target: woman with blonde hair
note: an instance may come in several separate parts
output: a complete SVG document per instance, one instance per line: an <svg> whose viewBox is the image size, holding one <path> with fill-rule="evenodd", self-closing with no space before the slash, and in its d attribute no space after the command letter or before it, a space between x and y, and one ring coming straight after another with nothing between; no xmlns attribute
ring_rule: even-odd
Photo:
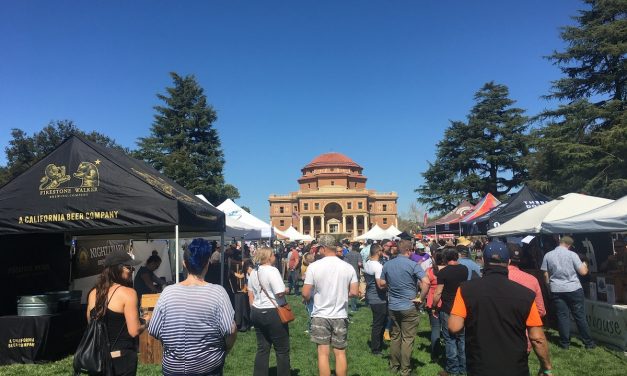
<svg viewBox="0 0 627 376"><path fill-rule="evenodd" d="M283 324L280 319L276 307L286 304L285 295L288 291L278 269L274 265L276 258L272 249L268 247L262 247L256 251L254 258L255 267L250 276L248 288L249 299L251 306L251 320L256 330L257 348L253 376L266 376L269 372L269 357L271 346L275 347L277 368L277 376L290 375L289 338L289 331L288 324Z"/></svg>

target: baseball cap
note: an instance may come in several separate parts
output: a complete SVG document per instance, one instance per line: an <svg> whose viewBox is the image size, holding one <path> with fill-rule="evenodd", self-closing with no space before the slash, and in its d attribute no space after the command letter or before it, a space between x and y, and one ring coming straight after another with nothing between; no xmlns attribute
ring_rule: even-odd
<svg viewBox="0 0 627 376"><path fill-rule="evenodd" d="M329 248L333 248L337 246L337 242L335 238L331 235L321 235L319 239L319 243L318 243L320 247Z"/></svg>
<svg viewBox="0 0 627 376"><path fill-rule="evenodd" d="M506 244L500 241L490 241L486 246L483 253L484 260L489 261L501 263L505 263L509 261L510 255L509 251L507 248Z"/></svg>
<svg viewBox="0 0 627 376"><path fill-rule="evenodd" d="M510 254L510 258L512 262L514 262L519 263L521 259L522 253L522 249L517 245L508 243L507 246L508 249Z"/></svg>
<svg viewBox="0 0 627 376"><path fill-rule="evenodd" d="M563 236L560 240L560 242L565 244L569 246L571 246L574 242L573 238L569 236Z"/></svg>
<svg viewBox="0 0 627 376"><path fill-rule="evenodd" d="M419 249L425 249L424 243L423 245L421 242L419 242L416 244L416 248Z"/></svg>
<svg viewBox="0 0 627 376"><path fill-rule="evenodd" d="M141 265L141 261L133 259L130 254L122 250L117 250L107 255L104 261L104 266L109 267L118 265L133 266Z"/></svg>

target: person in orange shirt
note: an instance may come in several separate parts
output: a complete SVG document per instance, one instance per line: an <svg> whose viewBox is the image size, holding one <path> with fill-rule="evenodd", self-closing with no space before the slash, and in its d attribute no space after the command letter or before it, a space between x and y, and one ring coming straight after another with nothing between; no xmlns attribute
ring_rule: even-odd
<svg viewBox="0 0 627 376"><path fill-rule="evenodd" d="M527 330L533 348L539 360L541 368L538 374L552 374L552 369L547 342L542 326L543 324L535 300L535 294L527 288L508 279L509 251L504 243L495 241L488 244L484 251L485 267L483 277L463 283L457 291L448 323L449 332L456 333L465 328L467 371L468 375L491 376L495 375L529 376L527 345Z"/></svg>

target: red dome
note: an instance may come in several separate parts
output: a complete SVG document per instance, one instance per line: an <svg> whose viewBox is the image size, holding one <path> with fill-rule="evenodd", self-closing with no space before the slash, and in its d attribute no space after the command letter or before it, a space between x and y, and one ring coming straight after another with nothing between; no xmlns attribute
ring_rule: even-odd
<svg viewBox="0 0 627 376"><path fill-rule="evenodd" d="M320 155L315 158L308 164L304 168L324 167L331 166L352 167L361 168L361 166L359 165L350 158L340 153L334 152L326 153Z"/></svg>

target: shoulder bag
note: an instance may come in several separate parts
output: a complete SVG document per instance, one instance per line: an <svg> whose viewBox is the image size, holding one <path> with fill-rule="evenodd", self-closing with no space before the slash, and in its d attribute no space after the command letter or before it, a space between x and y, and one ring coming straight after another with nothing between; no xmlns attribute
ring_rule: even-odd
<svg viewBox="0 0 627 376"><path fill-rule="evenodd" d="M286 305L278 306L276 303L269 295L266 290L263 286L260 280L259 273L260 275L260 267L257 270L257 275L259 283L261 289L267 297L270 300L277 310L280 319L283 324L287 324L295 320L295 317L290 306L286 301Z"/></svg>
<svg viewBox="0 0 627 376"><path fill-rule="evenodd" d="M106 324L104 320L106 315L97 319L92 311L91 316L91 320L79 344L74 356L73 361L74 375L79 375L83 373L96 376L109 376L114 374L113 370L110 344ZM123 328L127 325L123 325L113 345L115 346ZM119 285L114 291L111 297L113 296L119 287ZM107 308L110 300L110 297L106 303Z"/></svg>

